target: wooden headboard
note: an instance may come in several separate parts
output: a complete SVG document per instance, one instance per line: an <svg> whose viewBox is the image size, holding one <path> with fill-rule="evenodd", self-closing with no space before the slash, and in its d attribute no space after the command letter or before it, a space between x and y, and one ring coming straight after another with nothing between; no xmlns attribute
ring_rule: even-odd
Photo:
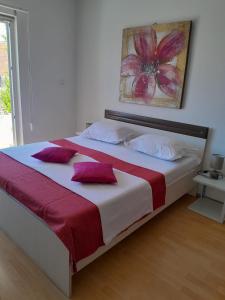
<svg viewBox="0 0 225 300"><path fill-rule="evenodd" d="M109 110L105 110L105 118L128 123L161 130L168 131L181 134L200 138L205 139L207 139L208 135L209 128L201 126L183 123L154 118L137 115L128 113L121 112Z"/></svg>

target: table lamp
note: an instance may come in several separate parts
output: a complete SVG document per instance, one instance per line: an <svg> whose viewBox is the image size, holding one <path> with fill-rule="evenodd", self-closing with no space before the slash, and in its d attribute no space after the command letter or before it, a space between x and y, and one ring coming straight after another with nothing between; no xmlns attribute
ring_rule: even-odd
<svg viewBox="0 0 225 300"><path fill-rule="evenodd" d="M210 170L210 177L214 179L224 178L223 177L223 173L220 171L223 169L224 157L223 155L217 154L212 154L211 160L210 163L210 168L211 166L212 170Z"/></svg>

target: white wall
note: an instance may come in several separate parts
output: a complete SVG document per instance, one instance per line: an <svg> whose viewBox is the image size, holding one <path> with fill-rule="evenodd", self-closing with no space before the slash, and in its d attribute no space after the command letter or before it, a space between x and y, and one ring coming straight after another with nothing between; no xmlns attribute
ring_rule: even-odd
<svg viewBox="0 0 225 300"><path fill-rule="evenodd" d="M75 67L76 29L76 9L74 0L1 0L2 4L10 5L16 8L21 8L29 11L30 18L29 27L29 36L31 60L32 86L33 99L28 99L22 98L24 137L24 142L26 143L38 140L42 140L65 136L69 136L74 135L75 127L74 115L76 110L75 93L75 89L74 85L76 72ZM33 131L31 133L29 123L31 119L33 126Z"/></svg>
<svg viewBox="0 0 225 300"><path fill-rule="evenodd" d="M85 121L93 121L103 117L103 113L106 108L171 120L203 125L213 128L208 151L225 153L225 37L224 33L225 23L225 0L219 0L131 0L78 0L78 9L79 13L78 22L79 34L77 54L78 63L77 68L77 87L76 94L77 106L76 125L79 130L85 126ZM184 100L183 109L170 109L122 103L119 102L119 87L122 32L122 28L149 24L157 22L177 21L178 20L193 20L193 27L189 63Z"/></svg>

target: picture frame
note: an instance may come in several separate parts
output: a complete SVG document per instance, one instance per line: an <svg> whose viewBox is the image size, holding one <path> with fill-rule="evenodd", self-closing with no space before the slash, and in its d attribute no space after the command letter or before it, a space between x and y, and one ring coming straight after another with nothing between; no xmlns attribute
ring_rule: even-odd
<svg viewBox="0 0 225 300"><path fill-rule="evenodd" d="M191 29L192 21L177 22L157 24L139 27L127 28L123 30L120 81L120 101L124 102L171 108L181 108L184 89Z"/></svg>

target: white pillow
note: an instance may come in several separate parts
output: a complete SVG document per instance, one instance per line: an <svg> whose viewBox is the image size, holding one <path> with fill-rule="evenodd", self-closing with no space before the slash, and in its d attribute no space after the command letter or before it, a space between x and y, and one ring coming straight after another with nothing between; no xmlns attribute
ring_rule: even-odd
<svg viewBox="0 0 225 300"><path fill-rule="evenodd" d="M82 132L80 136L91 139L107 142L107 143L118 144L125 141L130 138L133 137L134 131L126 127L124 127L117 123L114 123L106 121L99 121L94 123L89 127Z"/></svg>
<svg viewBox="0 0 225 300"><path fill-rule="evenodd" d="M127 146L132 149L138 151L142 152L149 155L163 160L174 161L181 158L185 155L184 151L185 147L185 144L170 137L156 134L145 134L133 139L126 143Z"/></svg>

